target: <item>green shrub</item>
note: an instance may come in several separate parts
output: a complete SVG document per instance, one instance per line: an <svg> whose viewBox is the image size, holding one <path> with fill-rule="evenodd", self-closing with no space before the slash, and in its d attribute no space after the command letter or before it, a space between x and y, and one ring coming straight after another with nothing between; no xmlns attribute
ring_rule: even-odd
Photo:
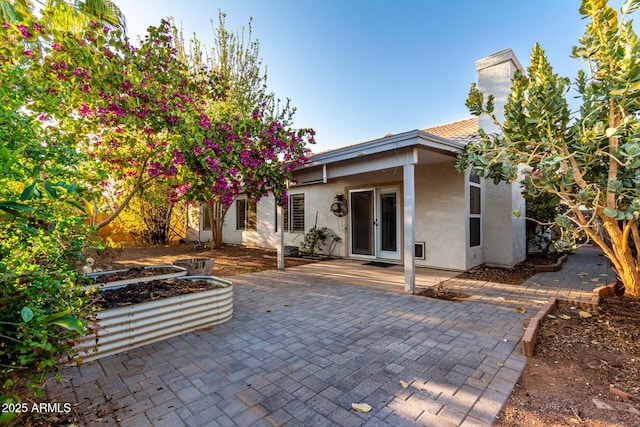
<svg viewBox="0 0 640 427"><path fill-rule="evenodd" d="M43 383L49 375L56 372L61 364L70 360L73 355L71 351L76 339L83 331L82 321L92 316L87 303L89 297L82 289L84 278L76 270L76 262L84 245L88 231L81 216L68 216L50 217L51 213L34 210L25 215L16 217L7 214L0 218L0 352L0 380L3 390L0 403L18 402L25 398L41 396ZM41 214L49 216L45 221Z"/></svg>

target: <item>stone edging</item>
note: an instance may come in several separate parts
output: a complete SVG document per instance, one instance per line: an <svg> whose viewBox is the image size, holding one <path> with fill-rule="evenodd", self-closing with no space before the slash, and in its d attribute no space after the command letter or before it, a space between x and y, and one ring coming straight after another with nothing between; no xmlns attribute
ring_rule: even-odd
<svg viewBox="0 0 640 427"><path fill-rule="evenodd" d="M522 355L529 357L534 355L535 346L537 342L539 328L542 320L560 303L577 304L594 307L600 304L604 298L615 295L618 289L618 284L616 279L607 285L599 287L593 290L592 296L590 302L582 302L573 300L559 299L552 296L549 300L530 321L521 341L522 343Z"/></svg>
<svg viewBox="0 0 640 427"><path fill-rule="evenodd" d="M540 265L535 265L534 268L536 272L554 272L558 271L562 269L562 265L568 258L568 254L565 253L560 257L558 259L554 264Z"/></svg>

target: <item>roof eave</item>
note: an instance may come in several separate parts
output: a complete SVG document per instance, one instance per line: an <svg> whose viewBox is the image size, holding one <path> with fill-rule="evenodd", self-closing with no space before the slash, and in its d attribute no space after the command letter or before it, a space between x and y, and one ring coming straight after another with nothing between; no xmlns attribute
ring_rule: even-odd
<svg viewBox="0 0 640 427"><path fill-rule="evenodd" d="M410 147L415 147L443 152L448 152L455 155L463 151L465 144L430 134L421 130L410 131L381 138L321 153L310 156L308 161L304 166L309 167L355 159L355 158Z"/></svg>

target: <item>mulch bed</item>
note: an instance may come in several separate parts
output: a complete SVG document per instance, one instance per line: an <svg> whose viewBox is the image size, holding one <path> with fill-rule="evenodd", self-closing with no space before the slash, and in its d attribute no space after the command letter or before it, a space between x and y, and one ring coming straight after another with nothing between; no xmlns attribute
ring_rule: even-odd
<svg viewBox="0 0 640 427"><path fill-rule="evenodd" d="M97 294L96 301L96 305L102 309L106 309L141 303L200 291L221 288L222 286L206 280L190 280L168 279L166 280L157 280L141 283L128 285L121 288L105 290Z"/></svg>
<svg viewBox="0 0 640 427"><path fill-rule="evenodd" d="M470 296L465 294L453 292L443 289L430 288L426 288L417 293L417 295L431 298L445 300L454 302L458 302L463 301L469 298Z"/></svg>

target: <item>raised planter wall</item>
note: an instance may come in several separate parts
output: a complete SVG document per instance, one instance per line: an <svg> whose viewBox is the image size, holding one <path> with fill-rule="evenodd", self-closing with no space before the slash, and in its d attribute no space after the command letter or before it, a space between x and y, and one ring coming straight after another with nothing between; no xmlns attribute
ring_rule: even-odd
<svg viewBox="0 0 640 427"><path fill-rule="evenodd" d="M213 258L188 258L186 259L180 259L173 262L174 265L186 269L188 275L192 276L199 275L212 275L214 261Z"/></svg>
<svg viewBox="0 0 640 427"><path fill-rule="evenodd" d="M530 319L529 323L521 340L522 348L522 355L530 357L534 355L536 343L537 343L539 329L542 322L545 317L554 310L558 303L561 301L575 305L581 306L585 308L589 306L594 307L600 304L603 298L615 295L619 288L618 280L614 280L607 285L599 287L593 290L591 302L565 300L551 297L546 305L542 307L538 313L534 317Z"/></svg>
<svg viewBox="0 0 640 427"><path fill-rule="evenodd" d="M123 287L129 284L132 284L146 282L157 280L171 279L186 276L187 272L186 268L173 265L161 265L157 266L151 266L143 267L147 270L170 269L174 272L146 276L142 277L119 280L102 283L97 283L84 287L84 289L96 287L101 290L113 289ZM86 276L91 279L95 279L107 275L117 273L126 272L130 269L121 269L119 270L112 270L99 272L89 273Z"/></svg>
<svg viewBox="0 0 640 427"><path fill-rule="evenodd" d="M96 352L96 336L92 334L84 336L77 346L80 351L77 357L87 362L193 331L209 327L230 320L233 314L233 285L228 281L210 276L189 276L175 280L208 280L222 286L222 288L203 291L112 309L103 310L98 315L98 344Z"/></svg>
<svg viewBox="0 0 640 427"><path fill-rule="evenodd" d="M561 256L558 259L554 264L542 265L535 265L534 267L536 272L556 272L561 270L562 269L562 265L568 258L568 253L567 255L566 253Z"/></svg>

